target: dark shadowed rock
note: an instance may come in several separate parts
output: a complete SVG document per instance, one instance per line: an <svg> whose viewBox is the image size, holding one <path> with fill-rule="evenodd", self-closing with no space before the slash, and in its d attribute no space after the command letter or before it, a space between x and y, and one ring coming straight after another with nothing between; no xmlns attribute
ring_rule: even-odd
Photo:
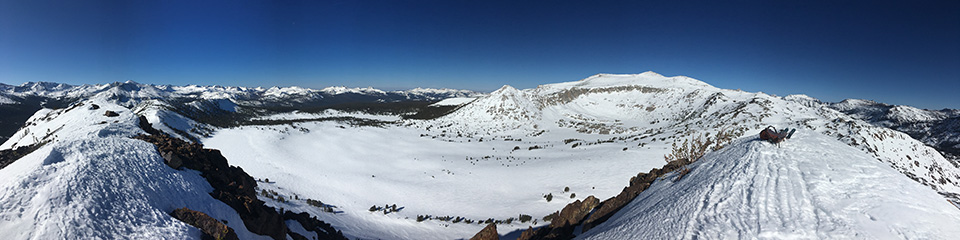
<svg viewBox="0 0 960 240"><path fill-rule="evenodd" d="M284 220L295 220L302 225L304 229L315 233L315 236L303 236L309 239L328 240L349 240L344 237L340 231L335 229L329 224L319 220L315 217L303 212L296 214L290 211L286 211L283 215Z"/></svg>
<svg viewBox="0 0 960 240"><path fill-rule="evenodd" d="M499 240L499 235L497 231L496 224L494 223L490 223L484 228L470 239L471 240Z"/></svg>
<svg viewBox="0 0 960 240"><path fill-rule="evenodd" d="M178 169L182 166L182 159L178 156L172 151L166 151L161 154L164 160L165 164L171 167L171 168Z"/></svg>
<svg viewBox="0 0 960 240"><path fill-rule="evenodd" d="M110 117L114 117L119 116L119 114L113 111L107 110L104 115L105 116Z"/></svg>
<svg viewBox="0 0 960 240"><path fill-rule="evenodd" d="M100 108L100 106L96 104L90 104L92 105L88 108L91 110L96 110Z"/></svg>
<svg viewBox="0 0 960 240"><path fill-rule="evenodd" d="M212 217L202 212L191 210L184 207L173 211L170 215L179 220L190 225L198 228L205 234L213 239L234 240L238 240L238 237L234 230Z"/></svg>
<svg viewBox="0 0 960 240"><path fill-rule="evenodd" d="M140 128L149 134L154 135L160 135L160 131L152 127L148 120L147 121L146 117L141 115L140 117L139 115L139 122L138 124Z"/></svg>
<svg viewBox="0 0 960 240"><path fill-rule="evenodd" d="M9 165L18 160L22 157L34 151L47 143L46 141L26 146L21 146L14 149L10 149L0 150L0 169L2 169Z"/></svg>

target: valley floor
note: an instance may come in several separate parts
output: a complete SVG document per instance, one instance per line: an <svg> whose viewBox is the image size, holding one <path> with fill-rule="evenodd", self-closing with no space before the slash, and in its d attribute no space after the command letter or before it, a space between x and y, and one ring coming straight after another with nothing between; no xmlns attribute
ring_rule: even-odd
<svg viewBox="0 0 960 240"><path fill-rule="evenodd" d="M663 154L668 150L665 144L646 144L642 147L635 141L630 140L591 145L576 143L597 142L601 139L588 139L566 144L564 140L575 136L583 138L583 134L563 133L518 139L499 137L458 137L454 136L434 137L433 133L416 128L393 125L378 127L347 126L334 121L265 126L248 126L221 130L203 142L207 147L220 149L233 165L238 165L253 176L268 179L270 183L260 183L263 188L275 191L289 199L315 199L334 206L335 214L295 201L281 202L267 201L275 206L314 213L351 237L397 239L444 239L469 238L486 224L431 220L416 222L418 215L463 217L472 220L505 220L525 214L539 220L536 225L546 224L541 218L560 209L569 202L594 195L602 200L616 195L633 175L664 165ZM532 222L522 223L518 221L499 225L499 232L505 233L533 226ZM371 212L370 207L396 204L401 210L395 213ZM549 203L543 196L553 195Z"/></svg>

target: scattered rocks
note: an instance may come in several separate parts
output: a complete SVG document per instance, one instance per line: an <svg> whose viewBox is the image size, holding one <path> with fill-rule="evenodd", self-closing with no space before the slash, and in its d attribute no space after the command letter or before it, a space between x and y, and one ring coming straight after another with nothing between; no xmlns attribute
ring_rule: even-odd
<svg viewBox="0 0 960 240"><path fill-rule="evenodd" d="M114 117L119 116L119 114L113 111L107 110L106 112L105 110L104 116L110 117Z"/></svg>
<svg viewBox="0 0 960 240"><path fill-rule="evenodd" d="M470 240L499 240L499 235L497 231L496 224L494 223L490 223L479 232L477 234L470 238Z"/></svg>
<svg viewBox="0 0 960 240"><path fill-rule="evenodd" d="M237 235L233 229L212 217L202 212L192 210L184 207L173 211L170 215L177 219L200 229L205 234L204 238L211 237L214 239L233 240L239 240Z"/></svg>

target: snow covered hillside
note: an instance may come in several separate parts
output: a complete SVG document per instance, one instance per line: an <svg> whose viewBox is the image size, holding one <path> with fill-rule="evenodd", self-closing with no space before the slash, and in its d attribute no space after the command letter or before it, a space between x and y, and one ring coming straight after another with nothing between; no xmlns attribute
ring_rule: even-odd
<svg viewBox="0 0 960 240"><path fill-rule="evenodd" d="M868 154L842 143L831 137L807 130L800 130L794 137L778 147L752 136L745 137L717 152L711 153L690 167L692 171L679 180L672 174L661 178L605 223L584 234L580 239L715 239L742 238L811 239L950 239L960 235L960 210L934 192L906 178Z"/></svg>
<svg viewBox="0 0 960 240"><path fill-rule="evenodd" d="M2 149L39 143L46 143L42 147L0 170L0 232L4 239L200 239L200 230L171 217L168 213L178 208L185 207L204 212L217 219L222 219L244 239L265 239L247 231L236 212L228 206L210 196L211 186L196 171L178 171L166 166L153 144L130 138L143 132L138 126L137 116L129 109L106 101L94 99L85 101L70 108L38 111L28 122L28 126L18 131L16 135L29 137L12 139L2 144ZM118 116L104 116L107 110L116 112Z"/></svg>
<svg viewBox="0 0 960 240"><path fill-rule="evenodd" d="M960 110L951 109L935 110L920 109L908 106L897 106L866 100L848 99L841 102L830 104L830 107L854 117L864 120L878 126L886 127L906 133L940 151L955 162L960 162Z"/></svg>
<svg viewBox="0 0 960 240"><path fill-rule="evenodd" d="M936 150L902 132L876 125L833 109L830 105L804 95L794 95L781 97L765 94L715 88L703 82L685 77L667 77L651 72L630 75L600 74L578 81L543 85L533 89L519 90L506 86L486 96L481 97L451 114L432 121L411 123L415 126L436 132L469 136L492 136L501 135L517 137L560 136L569 135L573 132L595 136L607 136L636 144L684 138L696 134L715 133L724 129L733 131L737 134L754 134L768 125L808 129L835 137L872 155L910 177L956 199L960 196L960 163L948 160Z"/></svg>

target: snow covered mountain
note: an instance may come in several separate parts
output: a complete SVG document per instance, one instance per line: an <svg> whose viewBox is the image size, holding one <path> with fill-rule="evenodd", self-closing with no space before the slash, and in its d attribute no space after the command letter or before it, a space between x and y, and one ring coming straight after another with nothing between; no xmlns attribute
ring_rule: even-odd
<svg viewBox="0 0 960 240"><path fill-rule="evenodd" d="M299 87L285 87L255 88L212 86L178 86L141 84L131 81L106 84L74 86L66 84L42 82L30 82L17 86L0 84L0 94L4 95L5 102L17 102L17 97L36 96L55 99L80 99L98 96L114 99L123 106L133 106L145 100L155 99L174 100L178 99L205 100L226 99L241 105L259 107L265 107L284 106L302 108L314 106L334 104L348 101L340 98L352 98L348 100L355 101L359 99L388 102L406 100L439 100L452 97L468 97L477 95L478 93L466 90L417 88L405 91L385 91L373 88L362 88L330 87L319 90Z"/></svg>
<svg viewBox="0 0 960 240"><path fill-rule="evenodd" d="M543 85L535 89L519 90L507 86L479 99L451 114L424 124L443 131L474 135L492 135L501 134L535 136L556 132L560 134L571 131L638 138L658 136L662 140L677 138L682 139L697 133L715 133L723 129L733 130L737 135L754 134L766 126L772 126L809 129L838 139L871 154L909 176L946 194L960 197L960 164L946 159L937 151L904 133L870 123L833 109L840 105L830 105L805 95L793 95L784 97L715 88L703 82L685 77L665 77L652 72L630 75L599 74L576 82ZM921 119L942 119L956 115L942 114L931 116L914 114L899 122Z"/></svg>
<svg viewBox="0 0 960 240"><path fill-rule="evenodd" d="M129 108L136 108L140 111L161 111L157 115L172 115L163 111L177 113L191 119L167 123L180 126L177 130L181 132L187 132L199 126L195 121L221 126L232 124L237 121L266 113L321 108L345 104L411 101L437 101L448 98L459 97L474 97L480 93L465 90L417 88L405 91L384 91L372 88L360 88L330 87L319 90L297 87L247 88L243 87L150 85L129 81L106 84L74 86L60 83L38 82L30 82L15 86L0 83L0 109L12 114L0 116L0 139L9 138L32 113L42 108L62 108L73 102L91 98L106 99ZM150 119L157 120L158 116Z"/></svg>
<svg viewBox="0 0 960 240"><path fill-rule="evenodd" d="M830 104L831 107L849 115L871 123L875 125L889 128L909 134L914 138L934 147L956 162L960 161L960 110L951 109L933 110L920 109L908 106L897 106L866 100L848 99L841 102Z"/></svg>
<svg viewBox="0 0 960 240"><path fill-rule="evenodd" d="M579 81L549 84L523 90L507 86L485 95L460 90L416 89L400 92L334 87L318 90L295 87L255 88L145 85L134 82L78 86L44 83L0 86L0 95L22 106L26 101L49 108L37 112L0 146L0 151L21 153L38 148L0 171L0 232L19 228L39 230L12 237L196 238L199 230L169 217L172 210L184 206L220 220L242 238L263 238L261 229L251 228L235 205L211 195L223 186L203 181L208 172L167 168L163 144L184 140L213 149L257 181L250 193L268 209L306 213L351 239L466 239L490 224L507 238L542 239L587 238L591 239L706 238L945 238L958 234L949 227L960 223L960 212L949 200L960 203L960 164L943 157L943 143L954 135L940 136L925 130L949 126L957 111L931 111L853 102L826 103L804 95L777 96L717 88L692 78L647 72L639 74L598 74ZM730 134L734 142L692 164L683 179L664 168L664 156L687 140ZM756 133L768 126L799 129L795 137L779 145L756 141ZM167 140L147 142L130 138L145 133L140 123L174 137ZM313 225L286 219L285 232L308 236ZM119 188L96 192L114 182L130 182ZM130 218L138 213L152 216L141 220ZM126 227L100 227L109 221ZM104 116L103 110L115 111L118 116ZM89 219L86 224L59 224ZM128 168L130 173L106 175Z"/></svg>

